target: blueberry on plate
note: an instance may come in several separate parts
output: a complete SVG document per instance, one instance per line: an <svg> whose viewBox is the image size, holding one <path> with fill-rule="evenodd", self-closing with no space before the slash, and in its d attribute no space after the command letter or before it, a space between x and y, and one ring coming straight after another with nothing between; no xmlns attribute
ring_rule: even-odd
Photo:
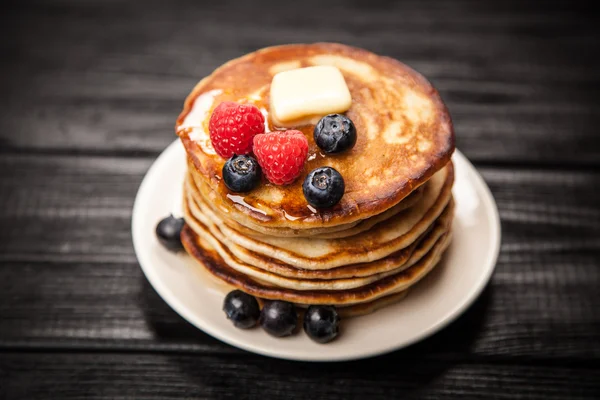
<svg viewBox="0 0 600 400"><path fill-rule="evenodd" d="M256 298L240 290L234 290L225 297L223 305L223 310L227 316L227 318L233 322L234 326L243 329L247 329L255 326L260 316L260 309Z"/></svg>
<svg viewBox="0 0 600 400"><path fill-rule="evenodd" d="M319 208L327 208L336 205L344 195L345 187L344 181L340 173L332 167L322 167L312 170L305 179L303 185L303 193L308 203L314 207Z"/></svg>
<svg viewBox="0 0 600 400"><path fill-rule="evenodd" d="M326 343L334 339L338 334L339 316L334 306L311 305L307 310L305 314L303 324L304 330L311 339L320 343Z"/></svg>
<svg viewBox="0 0 600 400"><path fill-rule="evenodd" d="M283 301L271 301L266 303L261 312L259 321L263 329L272 336L278 337L289 336L296 328L298 320L298 316L294 304Z"/></svg>
<svg viewBox="0 0 600 400"><path fill-rule="evenodd" d="M158 239L161 244L170 251L176 252L183 249L180 236L182 230L185 223L184 218L175 218L172 214L159 222L156 227L155 232Z"/></svg>
<svg viewBox="0 0 600 400"><path fill-rule="evenodd" d="M260 183L261 175L261 169L256 159L248 155L234 155L227 160L223 167L222 172L224 183L232 192L248 192L255 188Z"/></svg>
<svg viewBox="0 0 600 400"><path fill-rule="evenodd" d="M353 148L357 140L357 134L356 129L352 121L346 116L339 114L331 114L322 118L315 126L313 133L313 137L315 142L320 149L326 153L333 154L343 152Z"/></svg>

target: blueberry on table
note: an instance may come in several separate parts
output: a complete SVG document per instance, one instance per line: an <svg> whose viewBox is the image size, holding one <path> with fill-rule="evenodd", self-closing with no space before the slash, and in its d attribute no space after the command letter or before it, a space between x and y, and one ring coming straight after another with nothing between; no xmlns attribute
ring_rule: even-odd
<svg viewBox="0 0 600 400"><path fill-rule="evenodd" d="M234 155L227 160L223 167L222 172L224 183L232 192L248 192L255 188L260 183L261 173L261 169L256 159L248 155Z"/></svg>
<svg viewBox="0 0 600 400"><path fill-rule="evenodd" d="M334 306L311 305L307 310L305 314L303 324L304 330L311 339L320 343L326 343L334 339L338 334L339 316Z"/></svg>
<svg viewBox="0 0 600 400"><path fill-rule="evenodd" d="M225 297L223 305L223 310L227 316L227 318L233 322L234 326L243 329L251 328L255 326L260 316L260 309L256 298L240 290L234 290Z"/></svg>
<svg viewBox="0 0 600 400"><path fill-rule="evenodd" d="M277 337L290 336L296 327L298 320L298 316L294 304L283 301L271 301L266 303L261 312L260 319L260 324L265 331L271 335Z"/></svg>
<svg viewBox="0 0 600 400"><path fill-rule="evenodd" d="M184 218L176 218L172 215L171 215L161 220L157 225L155 232L158 239L161 244L170 251L176 252L184 249L183 248L180 236L182 230L185 223Z"/></svg>
<svg viewBox="0 0 600 400"><path fill-rule="evenodd" d="M320 167L310 172L303 183L303 193L308 203L314 207L319 208L327 208L335 205L340 201L344 194L345 188L345 183L340 173L332 167Z"/></svg>
<svg viewBox="0 0 600 400"><path fill-rule="evenodd" d="M351 120L346 116L339 114L331 114L322 118L315 126L313 133L313 137L315 142L320 149L326 153L333 154L342 152L352 149L356 143L357 137L356 128Z"/></svg>

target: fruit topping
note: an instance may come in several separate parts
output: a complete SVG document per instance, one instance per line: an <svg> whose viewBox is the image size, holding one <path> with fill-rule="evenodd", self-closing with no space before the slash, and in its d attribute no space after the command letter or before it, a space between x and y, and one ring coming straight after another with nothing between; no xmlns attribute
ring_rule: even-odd
<svg viewBox="0 0 600 400"><path fill-rule="evenodd" d="M223 180L228 189L235 192L248 192L255 188L259 183L261 179L261 169L256 159L249 155L235 155L227 160L223 167L222 172Z"/></svg>
<svg viewBox="0 0 600 400"><path fill-rule="evenodd" d="M272 336L278 337L289 336L296 328L298 320L298 316L294 304L283 301L270 301L265 304L261 312L259 322L263 329Z"/></svg>
<svg viewBox="0 0 600 400"><path fill-rule="evenodd" d="M183 246L180 237L181 232L185 223L184 218L175 218L172 214L159 222L156 227L155 232L158 239L161 244L170 251L176 252L182 250Z"/></svg>
<svg viewBox="0 0 600 400"><path fill-rule="evenodd" d="M317 124L314 129L314 140L318 147L326 153L333 154L346 151L354 147L357 139L356 129L352 121L346 116L339 114L331 114L322 118Z"/></svg>
<svg viewBox="0 0 600 400"><path fill-rule="evenodd" d="M308 154L308 141L302 132L295 130L289 130L282 132L274 132L257 135L254 138L254 153L265 175L270 182L277 185L286 185L292 183L301 173Z"/></svg>
<svg viewBox="0 0 600 400"><path fill-rule="evenodd" d="M320 343L325 343L334 339L338 334L339 316L335 307L331 306L313 305L306 310L303 324L304 330L311 339Z"/></svg>
<svg viewBox="0 0 600 400"><path fill-rule="evenodd" d="M318 208L328 208L337 204L344 195L345 187L344 181L340 173L332 167L322 167L312 170L305 179L303 185L303 193L308 203L312 206Z"/></svg>
<svg viewBox="0 0 600 400"><path fill-rule="evenodd" d="M248 329L255 326L260 316L260 309L257 300L252 296L240 290L234 290L227 294L223 303L223 310L227 316L227 318L233 322L234 326L243 329Z"/></svg>
<svg viewBox="0 0 600 400"><path fill-rule="evenodd" d="M239 155L251 153L252 149L253 141L254 136L264 132L265 128L264 124L265 120L263 115L256 106L247 104L240 104L233 102L222 102L214 109L209 122L209 130L211 142L217 154L224 158L228 158L235 154Z"/></svg>

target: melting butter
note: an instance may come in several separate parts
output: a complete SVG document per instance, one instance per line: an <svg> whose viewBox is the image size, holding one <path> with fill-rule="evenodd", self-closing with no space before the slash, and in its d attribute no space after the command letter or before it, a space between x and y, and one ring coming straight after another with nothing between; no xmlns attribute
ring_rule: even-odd
<svg viewBox="0 0 600 400"><path fill-rule="evenodd" d="M304 122L308 121L312 122L327 114L344 112L349 109L352 101L351 95L343 76L339 69L333 66L314 66L280 72L273 77L270 90L270 112L273 123L278 126L289 127L300 125Z"/></svg>

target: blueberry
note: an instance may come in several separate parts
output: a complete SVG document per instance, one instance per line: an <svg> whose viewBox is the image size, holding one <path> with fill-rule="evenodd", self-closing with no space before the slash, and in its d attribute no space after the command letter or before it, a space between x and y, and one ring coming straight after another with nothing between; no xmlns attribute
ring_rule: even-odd
<svg viewBox="0 0 600 400"><path fill-rule="evenodd" d="M175 218L172 214L159 222L156 227L155 232L157 237L161 244L169 250L175 252L182 250L183 248L181 241L180 235L185 222L183 218Z"/></svg>
<svg viewBox="0 0 600 400"><path fill-rule="evenodd" d="M261 312L260 319L260 323L263 329L272 336L278 337L289 336L296 328L298 320L298 316L294 304L283 301L271 301L264 306Z"/></svg>
<svg viewBox="0 0 600 400"><path fill-rule="evenodd" d="M232 321L235 326L242 329L247 329L255 326L260 316L260 309L257 300L252 296L240 290L234 290L225 297L223 305L223 310L226 314L228 319Z"/></svg>
<svg viewBox="0 0 600 400"><path fill-rule="evenodd" d="M326 306L312 305L307 310L304 317L303 327L308 336L313 340L320 343L325 343L334 339L338 334L339 316L334 306Z"/></svg>
<svg viewBox="0 0 600 400"><path fill-rule="evenodd" d="M303 192L306 199L311 206L318 208L326 208L331 207L338 203L344 194L345 188L345 183L340 173L332 167L321 167L311 171L305 179L303 185Z"/></svg>
<svg viewBox="0 0 600 400"><path fill-rule="evenodd" d="M229 159L227 160L223 167L222 172L224 183L232 192L247 192L252 190L259 184L261 176L261 169L256 159L248 155L234 155Z"/></svg>
<svg viewBox="0 0 600 400"><path fill-rule="evenodd" d="M322 118L315 127L313 134L314 140L318 147L326 153L331 154L343 152L354 147L357 140L357 136L356 129L352 121L346 116L339 114L331 114Z"/></svg>

